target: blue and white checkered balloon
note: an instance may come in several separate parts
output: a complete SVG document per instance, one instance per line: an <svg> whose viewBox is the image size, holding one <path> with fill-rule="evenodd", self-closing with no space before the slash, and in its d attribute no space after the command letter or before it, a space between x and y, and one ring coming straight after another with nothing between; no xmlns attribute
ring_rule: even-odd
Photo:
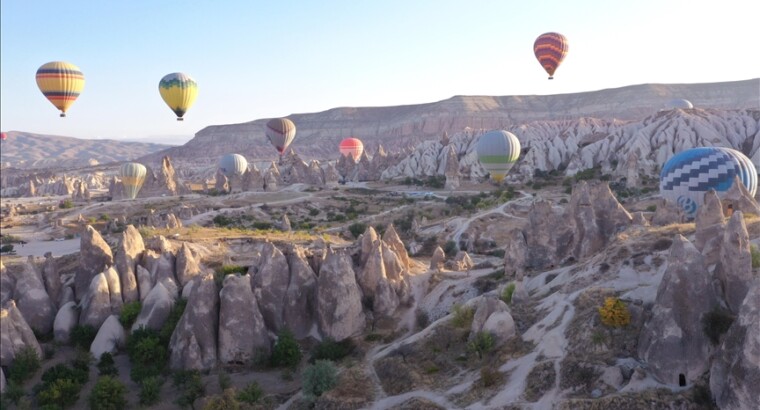
<svg viewBox="0 0 760 410"><path fill-rule="evenodd" d="M678 205L683 209L686 216L691 218L695 217L699 206L703 203L704 195L709 189L714 189L721 198L732 185L737 175L752 196L756 194L758 177L756 168L749 158L737 150L721 147L700 147L686 150L679 153L668 160L663 167L660 177L660 193L667 200Z"/></svg>

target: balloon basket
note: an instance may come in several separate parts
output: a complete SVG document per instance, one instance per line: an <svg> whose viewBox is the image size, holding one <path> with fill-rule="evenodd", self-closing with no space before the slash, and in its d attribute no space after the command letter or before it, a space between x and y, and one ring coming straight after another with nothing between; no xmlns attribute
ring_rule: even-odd
<svg viewBox="0 0 760 410"><path fill-rule="evenodd" d="M183 121L185 120L181 117L179 117L178 116L177 121Z"/></svg>
<svg viewBox="0 0 760 410"><path fill-rule="evenodd" d="M550 80L553 80L554 78L555 77L551 76L547 78Z"/></svg>
<svg viewBox="0 0 760 410"><path fill-rule="evenodd" d="M66 117L66 114L65 113L61 113L60 116L60 117L64 118L62 117Z"/></svg>

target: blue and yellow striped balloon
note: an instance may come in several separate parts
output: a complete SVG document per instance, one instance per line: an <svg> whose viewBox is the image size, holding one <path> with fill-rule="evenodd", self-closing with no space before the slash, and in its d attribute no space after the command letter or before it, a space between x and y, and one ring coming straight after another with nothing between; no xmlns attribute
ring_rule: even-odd
<svg viewBox="0 0 760 410"><path fill-rule="evenodd" d="M512 167L519 157L521 149L520 143L516 136L509 132L501 130L496 130L483 134L478 141L477 150L478 159L483 167L490 173L491 179L497 182L501 182Z"/></svg>
<svg viewBox="0 0 760 410"><path fill-rule="evenodd" d="M36 81L40 90L47 99L57 108L61 111L60 117L65 117L67 111L76 100L83 90L85 81L83 74L78 67L70 63L59 61L54 61L43 65L36 71Z"/></svg>
<svg viewBox="0 0 760 410"><path fill-rule="evenodd" d="M159 91L162 98L170 108L177 116L177 121L182 121L184 115L193 104L197 97L198 91L198 87L196 82L193 78L186 74L177 72L166 75L159 81Z"/></svg>
<svg viewBox="0 0 760 410"><path fill-rule="evenodd" d="M758 180L757 170L751 160L742 153L734 149L721 147L700 147L683 151L670 158L664 165L660 175L660 192L663 198L681 207L687 217L692 218L696 216L697 211L704 201L704 193L713 188L721 199L734 183L736 175L753 197L756 193Z"/></svg>

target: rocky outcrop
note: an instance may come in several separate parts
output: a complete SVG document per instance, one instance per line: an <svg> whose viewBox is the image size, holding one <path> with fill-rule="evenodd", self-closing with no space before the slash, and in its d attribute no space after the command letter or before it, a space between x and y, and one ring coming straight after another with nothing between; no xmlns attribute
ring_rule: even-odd
<svg viewBox="0 0 760 410"><path fill-rule="evenodd" d="M439 271L444 268L444 263L446 258L445 254L443 250L440 246L437 246L432 255L429 267L430 270Z"/></svg>
<svg viewBox="0 0 760 410"><path fill-rule="evenodd" d="M747 295L738 312L738 316L725 336L719 349L716 353L710 369L710 387L714 400L720 409L755 409L760 408L760 394L757 388L760 383L760 330L760 280L756 279L751 282Z"/></svg>
<svg viewBox="0 0 760 410"><path fill-rule="evenodd" d="M88 224L81 234L80 245L79 268L76 273L75 280L75 295L77 300L81 300L84 296L91 283L93 278L107 268L113 265L113 256L109 245L105 242L100 234Z"/></svg>
<svg viewBox="0 0 760 410"><path fill-rule="evenodd" d="M396 254L400 260L402 264L404 270L408 271L410 267L410 263L408 254L405 247L398 234L393 224L391 224L384 233L382 237L383 242L389 246Z"/></svg>
<svg viewBox="0 0 760 410"><path fill-rule="evenodd" d="M193 290L189 297L185 311L177 325L169 343L170 357L170 368L177 370L208 370L216 365L217 357L217 328L219 317L219 296L212 274L196 277L197 285L193 286Z"/></svg>
<svg viewBox="0 0 760 410"><path fill-rule="evenodd" d="M514 229L509 232L507 245L505 251L504 261L505 267L505 274L507 278L516 278L520 279L524 276L527 263L527 259L529 252L525 235L521 229Z"/></svg>
<svg viewBox="0 0 760 410"><path fill-rule="evenodd" d="M123 302L122 298L120 281L118 273L114 267L107 268L103 273L105 275L108 286L110 298L111 312L115 314L120 313Z"/></svg>
<svg viewBox="0 0 760 410"><path fill-rule="evenodd" d="M107 318L98 331L91 345L90 350L95 360L100 360L101 355L106 352L111 353L115 353L118 348L126 346L126 335L124 329L117 316L112 315Z"/></svg>
<svg viewBox="0 0 760 410"><path fill-rule="evenodd" d="M150 166L146 166L147 170L146 178L144 183L137 196L143 198L153 197L165 195L172 196L189 193L189 191L185 186L181 184L176 173L169 156L163 156L161 160L160 167L154 170Z"/></svg>
<svg viewBox="0 0 760 410"><path fill-rule="evenodd" d="M221 169L218 169L215 175L214 189L218 193L226 193L230 192L230 185L227 176L223 173Z"/></svg>
<svg viewBox="0 0 760 410"><path fill-rule="evenodd" d="M137 263L142 257L145 247L142 237L137 229L132 225L128 225L121 235L121 238L115 252L114 263L119 274L121 286L121 290L124 303L128 303L136 301L140 299L139 291L137 283L136 270Z"/></svg>
<svg viewBox="0 0 760 410"><path fill-rule="evenodd" d="M42 351L32 329L26 322L20 311L17 308L15 302L12 300L2 306L0 310L0 366L10 366L13 362L17 353L25 347L30 347L36 351L38 357L42 358Z"/></svg>
<svg viewBox="0 0 760 410"><path fill-rule="evenodd" d="M61 279L57 267L56 261L51 252L47 252L45 255L45 261L42 270L42 276L46 291L54 308L57 309L61 300L62 286Z"/></svg>
<svg viewBox="0 0 760 410"><path fill-rule="evenodd" d="M229 275L225 277L220 295L220 308L218 345L219 359L223 364L248 364L259 354L268 355L270 350L270 340L261 314L250 286L251 280L249 276Z"/></svg>
<svg viewBox="0 0 760 410"><path fill-rule="evenodd" d="M460 167L457 153L453 145L448 145L445 149L446 155L444 163L442 164L443 170L443 174L446 178L444 189L453 190L458 188L460 183L459 178L459 169Z"/></svg>
<svg viewBox="0 0 760 410"><path fill-rule="evenodd" d="M447 269L455 271L469 271L474 265L474 264L468 253L464 251L459 251L452 260L447 262L446 265Z"/></svg>
<svg viewBox="0 0 760 410"><path fill-rule="evenodd" d="M243 191L261 191L264 186L264 178L261 172L255 165L251 165L249 169L245 172L242 178L242 185L241 187Z"/></svg>
<svg viewBox="0 0 760 410"><path fill-rule="evenodd" d="M372 251L374 244L379 238L375 230L372 226L368 226L367 228L359 240L360 244L360 261L362 266L366 263L369 256Z"/></svg>
<svg viewBox="0 0 760 410"><path fill-rule="evenodd" d="M343 181L348 181L352 176L356 167L356 162L352 155L340 155L337 161L336 168L337 171Z"/></svg>
<svg viewBox="0 0 760 410"><path fill-rule="evenodd" d="M749 214L760 215L760 206L741 181L738 175L735 177L733 185L724 193L723 198L724 205L731 206L733 210L741 211L745 214ZM756 167L759 164L755 163Z"/></svg>
<svg viewBox="0 0 760 410"><path fill-rule="evenodd" d="M154 282L149 271L142 266L138 264L135 271L139 291L140 301L144 301L147 297L154 286Z"/></svg>
<svg viewBox="0 0 760 410"><path fill-rule="evenodd" d="M481 297L474 305L475 312L473 318L470 335L470 340L474 339L479 332L490 332L494 337L496 344L500 345L516 335L516 330L515 323L506 304L496 297Z"/></svg>
<svg viewBox="0 0 760 410"><path fill-rule="evenodd" d="M12 299L16 284L15 278L0 260L0 306L4 305L8 301Z"/></svg>
<svg viewBox="0 0 760 410"><path fill-rule="evenodd" d="M704 204L699 208L695 220L696 229L694 246L704 255L706 267L719 262L722 241L726 224L720 199L714 190L711 190L704 195Z"/></svg>
<svg viewBox="0 0 760 410"><path fill-rule="evenodd" d="M672 224L682 223L685 218L683 214L683 210L679 207L663 199L662 199L657 203L655 212L652 218L652 225L657 226L664 226Z"/></svg>
<svg viewBox="0 0 760 410"><path fill-rule="evenodd" d="M280 250L275 247L272 243L268 242L263 245L261 252L261 258L258 271L251 278L251 285L258 305L267 327L269 329L276 333L283 329L284 325L284 321L282 309L289 282L288 274L289 270L287 260Z"/></svg>
<svg viewBox="0 0 760 410"><path fill-rule="evenodd" d="M284 300L283 308L283 320L285 324L293 333L296 338L304 338L309 334L315 323L314 315L317 284L317 277L306 259L305 250L298 246L289 245L287 251L287 258L289 273L289 281Z"/></svg>
<svg viewBox="0 0 760 410"><path fill-rule="evenodd" d="M284 213L281 220L280 225L280 229L285 232L290 232L292 229L290 221L287 215L287 214Z"/></svg>
<svg viewBox="0 0 760 410"><path fill-rule="evenodd" d="M708 368L712 348L709 340L702 329L701 317L717 305L718 300L713 290L711 278L704 264L704 259L694 245L681 235L677 235L672 244L667 268L658 289L651 316L640 334L638 349L639 357L648 363L648 367L652 375L661 382L670 385L678 385L683 381L690 384L697 380Z"/></svg>
<svg viewBox="0 0 760 410"><path fill-rule="evenodd" d="M62 305L55 317L53 328L55 341L61 343L69 343L71 333L74 327L78 324L79 318L79 312L73 300Z"/></svg>
<svg viewBox="0 0 760 410"><path fill-rule="evenodd" d="M634 212L632 215L632 225L645 227L650 226L649 220L646 217L643 212Z"/></svg>
<svg viewBox="0 0 760 410"><path fill-rule="evenodd" d="M574 189L570 201L570 205L566 211L573 217L574 227L574 248L572 254L576 259L585 258L595 253L607 245L610 239L616 234L631 225L632 217L617 200L606 183L588 184L582 181Z"/></svg>
<svg viewBox="0 0 760 410"><path fill-rule="evenodd" d="M93 278L87 292L81 302L80 325L89 325L98 330L103 322L112 314L111 307L111 303L108 282L104 273L100 273Z"/></svg>
<svg viewBox="0 0 760 410"><path fill-rule="evenodd" d="M323 336L339 341L357 334L363 330L365 325L365 316L362 309L361 296L361 291L356 281L350 257L345 254L332 251L328 249L326 258L322 266L318 277L316 310L319 327Z"/></svg>
<svg viewBox="0 0 760 410"><path fill-rule="evenodd" d="M339 173L334 164L334 163L330 162L324 170L324 177L325 185L329 187L334 187L338 185L341 177Z"/></svg>
<svg viewBox="0 0 760 410"><path fill-rule="evenodd" d="M200 274L201 274L201 267L186 242L183 242L182 246L176 256L176 276L180 286L184 286L191 280Z"/></svg>
<svg viewBox="0 0 760 410"><path fill-rule="evenodd" d="M720 266L717 271L717 275L721 283L724 299L728 307L734 314L738 313L740 307L747 292L747 285L753 279L752 260L749 237L742 212L737 210L729 220L724 232L720 252Z"/></svg>
<svg viewBox="0 0 760 410"><path fill-rule="evenodd" d="M175 299L166 288L163 283L157 283L151 290L142 302L141 310L132 326L133 331L142 327L158 331L161 329L175 304Z"/></svg>
<svg viewBox="0 0 760 410"><path fill-rule="evenodd" d="M33 261L33 257L30 256L24 267L23 273L19 275L16 284L14 295L18 309L23 316L27 324L39 334L44 335L49 334L53 328L53 323L55 316L55 310L54 305L46 291L41 279L40 275L37 271Z"/></svg>

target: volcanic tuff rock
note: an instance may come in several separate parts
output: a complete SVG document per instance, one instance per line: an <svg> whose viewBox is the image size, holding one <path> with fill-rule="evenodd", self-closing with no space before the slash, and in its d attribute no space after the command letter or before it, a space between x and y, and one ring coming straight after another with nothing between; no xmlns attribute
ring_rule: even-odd
<svg viewBox="0 0 760 410"><path fill-rule="evenodd" d="M593 254L607 245L608 241L616 234L631 225L632 217L618 201L606 183L598 183L591 185L581 182L574 188L570 201L570 205L566 210L566 214L572 215L572 220L575 224L574 246L573 255L576 259L584 258Z"/></svg>
<svg viewBox="0 0 760 410"><path fill-rule="evenodd" d="M109 245L105 242L100 234L91 226L88 224L81 234L80 247L79 268L76 273L75 280L75 293L77 300L81 300L90 285L93 277L102 272L107 267L113 265L113 256Z"/></svg>
<svg viewBox="0 0 760 410"><path fill-rule="evenodd" d="M725 227L726 225L721 202L715 190L711 190L704 195L704 205L700 207L696 216L695 221L696 228L694 246L704 255L706 267L712 265L719 261Z"/></svg>
<svg viewBox="0 0 760 410"><path fill-rule="evenodd" d="M170 368L178 370L208 370L216 366L217 356L217 333L219 317L219 295L214 281L213 274L195 277L196 284L188 299L185 311L177 325L169 343L170 357Z"/></svg>
<svg viewBox="0 0 760 410"><path fill-rule="evenodd" d="M71 333L74 327L78 324L79 318L79 311L76 306L75 302L71 301L62 305L56 314L53 327L55 341L61 343L69 343Z"/></svg>
<svg viewBox="0 0 760 410"><path fill-rule="evenodd" d="M0 259L0 306L4 305L7 301L12 299L14 290L16 285L16 281L14 276L11 273L4 265Z"/></svg>
<svg viewBox="0 0 760 410"><path fill-rule="evenodd" d="M124 347L126 343L126 335L124 329L117 316L111 314L101 326L97 333L95 338L90 346L90 350L95 360L100 360L101 355L106 352L111 353L115 353L119 347Z"/></svg>
<svg viewBox="0 0 760 410"><path fill-rule="evenodd" d="M157 283L147 294L146 298L142 302L141 310L132 326L133 331L142 327L158 331L164 324L176 302L173 296L162 283Z"/></svg>
<svg viewBox="0 0 760 410"><path fill-rule="evenodd" d="M56 261L51 252L47 252L45 255L45 261L42 270L42 276L45 286L45 288L49 296L54 308L58 307L60 302L62 287L61 279L57 267Z"/></svg>
<svg viewBox="0 0 760 410"><path fill-rule="evenodd" d="M731 205L734 210L739 210L746 214L760 215L760 206L758 203L746 188L737 175L735 176L733 185L723 195L723 201L726 206ZM760 160L760 154L756 154L755 156L759 160L754 162L756 166ZM760 134L760 130L758 130L758 134Z"/></svg>
<svg viewBox="0 0 760 410"><path fill-rule="evenodd" d="M289 282L288 274L289 270L287 260L283 253L270 242L266 242L261 251L261 258L258 269L251 277L251 285L267 328L275 332L282 330L284 326L284 322L282 308L287 291Z"/></svg>
<svg viewBox="0 0 760 410"><path fill-rule="evenodd" d="M298 246L288 245L286 252L289 274L289 281L282 308L283 312L283 320L285 324L293 333L296 338L303 338L308 335L315 322L313 315L316 299L317 277L307 261L304 249Z"/></svg>
<svg viewBox="0 0 760 410"><path fill-rule="evenodd" d="M736 319L726 335L719 349L716 353L710 371L710 389L717 405L722 409L753 409L760 408L760 391L756 388L760 383L760 280L754 279L748 286L748 292L740 308Z"/></svg>
<svg viewBox="0 0 760 410"><path fill-rule="evenodd" d="M708 368L712 348L709 340L702 329L701 318L717 304L718 300L713 290L711 276L704 264L704 259L694 245L681 235L677 235L672 244L667 268L658 289L651 316L640 333L638 352L640 358L647 362L651 374L664 384L679 385L680 374L684 376L687 384L694 383Z"/></svg>
<svg viewBox="0 0 760 410"><path fill-rule="evenodd" d="M184 286L191 280L202 272L199 262L196 259L186 242L183 242L182 246L176 256L176 276L180 287Z"/></svg>
<svg viewBox="0 0 760 410"><path fill-rule="evenodd" d="M18 276L15 286L14 296L18 309L21 313L29 326L40 334L48 334L52 331L55 314L55 307L44 287L40 274L38 273L32 257L30 256L27 262L24 266L24 270L22 274Z"/></svg>
<svg viewBox="0 0 760 410"><path fill-rule="evenodd" d="M145 247L142 237L136 228L132 225L128 225L121 235L121 238L115 252L114 262L120 278L122 295L124 303L128 303L139 300L139 294L136 275L136 267L137 263L142 257Z"/></svg>
<svg viewBox="0 0 760 410"><path fill-rule="evenodd" d="M226 193L230 192L230 185L227 176L223 173L221 169L218 169L215 175L214 189L220 193Z"/></svg>
<svg viewBox="0 0 760 410"><path fill-rule="evenodd" d="M723 235L723 243L720 253L720 266L717 271L717 275L722 285L723 296L728 307L733 313L738 313L740 307L747 292L747 285L753 279L752 260L750 249L749 235L747 231L742 212L737 210L729 220Z"/></svg>
<svg viewBox="0 0 760 410"><path fill-rule="evenodd" d="M361 291L356 281L350 257L346 254L328 249L326 258L321 268L318 279L316 311L320 330L323 336L339 341L355 335L362 331L365 325L365 316L362 309L361 296Z"/></svg>
<svg viewBox="0 0 760 410"><path fill-rule="evenodd" d="M242 178L241 187L243 191L259 191L263 190L264 184L264 178L260 170L253 163L249 168L244 174Z"/></svg>
<svg viewBox="0 0 760 410"><path fill-rule="evenodd" d="M138 264L135 270L140 299L140 301L144 301L153 287L154 282L149 271L142 266Z"/></svg>
<svg viewBox="0 0 760 410"><path fill-rule="evenodd" d="M102 324L112 313L110 295L107 279L105 273L100 273L93 278L87 292L82 299L81 304L80 325L89 325L98 330Z"/></svg>
<svg viewBox="0 0 760 410"><path fill-rule="evenodd" d="M432 270L439 271L443 268L445 259L445 254L443 250L440 246L437 246L432 255L430 262L429 269Z"/></svg>
<svg viewBox="0 0 760 410"><path fill-rule="evenodd" d="M17 353L25 347L30 347L36 351L38 357L43 357L41 348L32 330L24 319L21 313L17 308L15 302L12 300L4 304L0 310L0 366L8 367L12 364Z"/></svg>
<svg viewBox="0 0 760 410"><path fill-rule="evenodd" d="M270 347L270 342L264 322L250 285L251 281L250 276L227 275L224 280L222 289L220 293L220 310L218 343L219 359L224 364L248 364L254 359L256 353L269 353Z"/></svg>
<svg viewBox="0 0 760 410"><path fill-rule="evenodd" d="M658 201L655 212L652 218L652 225L657 226L664 226L676 223L682 223L685 219L682 208L668 201L663 198Z"/></svg>

